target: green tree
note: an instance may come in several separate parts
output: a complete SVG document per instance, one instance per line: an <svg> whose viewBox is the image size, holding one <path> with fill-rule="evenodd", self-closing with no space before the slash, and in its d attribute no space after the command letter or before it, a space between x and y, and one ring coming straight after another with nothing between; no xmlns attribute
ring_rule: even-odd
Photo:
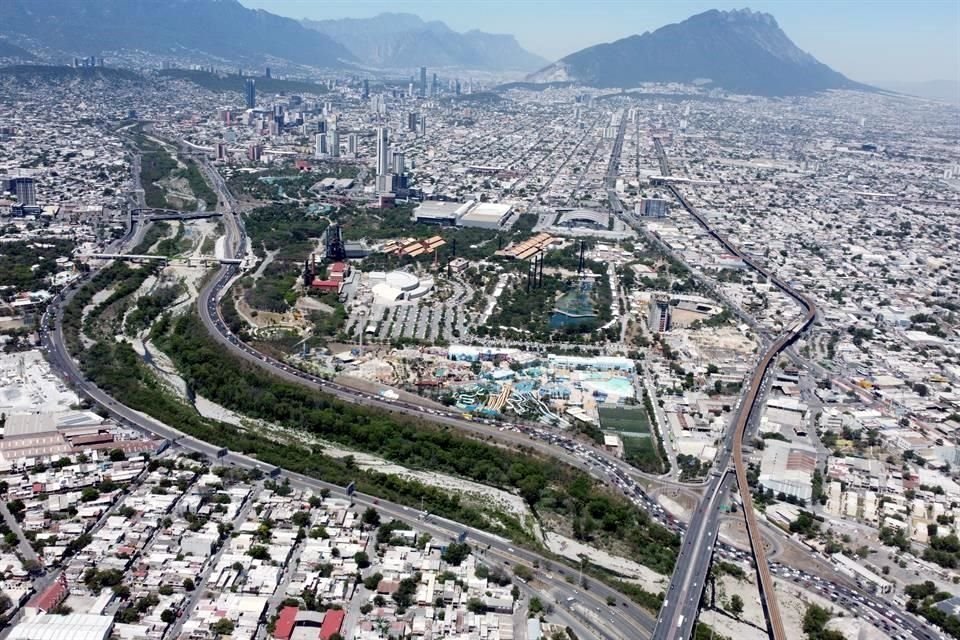
<svg viewBox="0 0 960 640"><path fill-rule="evenodd" d="M441 555L442 560L453 566L458 566L471 554L471 547L466 543L459 543L453 542L448 545Z"/></svg>
<svg viewBox="0 0 960 640"><path fill-rule="evenodd" d="M744 607L744 603L742 599L738 594L733 594L730 599L728 610L733 616L738 618L743 613Z"/></svg>
<svg viewBox="0 0 960 640"><path fill-rule="evenodd" d="M379 526L380 522L380 516L377 510L369 506L364 512L362 518L362 522L366 525L373 527Z"/></svg>
<svg viewBox="0 0 960 640"><path fill-rule="evenodd" d="M235 624L230 620L226 618L221 618L210 626L212 632L217 635L231 635L235 629Z"/></svg>

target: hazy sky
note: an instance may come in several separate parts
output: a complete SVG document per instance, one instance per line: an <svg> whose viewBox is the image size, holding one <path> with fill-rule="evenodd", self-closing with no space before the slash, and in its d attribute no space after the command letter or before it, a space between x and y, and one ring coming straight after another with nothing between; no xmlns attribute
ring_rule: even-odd
<svg viewBox="0 0 960 640"><path fill-rule="evenodd" d="M515 35L524 47L552 61L584 47L651 30L709 9L728 9L748 7L773 14L784 31L802 49L857 81L921 81L943 79L960 80L960 0L786 0L743 3L667 0L656 2L637 0L410 0L403 2L379 0L240 0L246 7L259 8L293 18L325 19L351 17L370 17L383 12L409 12L428 20L442 20L458 32L474 29Z"/></svg>

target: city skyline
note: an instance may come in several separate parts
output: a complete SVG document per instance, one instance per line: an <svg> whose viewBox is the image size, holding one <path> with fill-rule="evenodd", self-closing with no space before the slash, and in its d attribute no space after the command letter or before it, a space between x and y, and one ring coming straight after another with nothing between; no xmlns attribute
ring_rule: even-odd
<svg viewBox="0 0 960 640"><path fill-rule="evenodd" d="M295 0L241 0L247 8L261 9L292 18L317 20L372 17L385 12L414 13L426 21L440 20L456 31L478 30L513 34L522 46L552 62L586 47L652 31L710 9L726 10L747 8L771 14L798 46L852 79L863 82L897 82L960 81L960 4L939 0L900 4L885 2L862 3L846 2L705 2L701 0L665 3L625 3L609 0L589 4L541 1L465 3L451 4L420 0L399 6L380 0L349 2L338 0L317 4Z"/></svg>

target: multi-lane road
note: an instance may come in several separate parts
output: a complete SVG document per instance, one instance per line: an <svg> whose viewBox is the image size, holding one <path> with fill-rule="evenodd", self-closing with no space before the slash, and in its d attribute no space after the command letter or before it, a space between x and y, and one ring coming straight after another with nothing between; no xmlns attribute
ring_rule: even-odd
<svg viewBox="0 0 960 640"><path fill-rule="evenodd" d="M627 640L649 637L655 623L652 616L603 583L585 576L582 585L572 581L573 572L550 560L531 551L514 546L506 539L370 496L354 494L353 499L358 508L373 507L389 517L398 519L429 533L437 539L454 539L464 533L485 560L509 567L518 563L541 566L533 583L524 586L525 591L533 587L542 594L551 594L556 605L555 609L558 620L572 628L581 637ZM118 402L86 379L66 349L61 322L63 310L78 290L74 289L52 303L44 319L44 347L51 365L72 384L77 392L102 407L117 421L158 438L166 440L187 451L199 452L221 464L258 469L271 476L290 479L292 485L317 491L328 489L337 495L344 496L344 488L310 477L290 472L197 439ZM133 241L138 234L131 233L126 237ZM616 602L617 606L610 606L607 601Z"/></svg>
<svg viewBox="0 0 960 640"><path fill-rule="evenodd" d="M727 482L727 470L732 456L749 539L759 580L761 597L768 623L768 630L773 640L787 640L761 534L754 510L743 457L743 437L755 409L762 396L764 379L771 365L780 353L796 340L815 320L817 309L812 300L794 289L758 264L726 238L717 232L675 186L669 186L670 191L692 217L730 253L740 258L750 267L768 279L803 307L805 317L792 325L768 347L758 362L734 415L733 423L724 440L724 448L715 461L713 477L706 494L690 522L654 635L655 640L691 637L696 620L717 534L720 497ZM660 139L653 138L662 174L669 175L669 165Z"/></svg>
<svg viewBox="0 0 960 640"><path fill-rule="evenodd" d="M253 350L229 331L219 314L218 299L241 271L234 265L224 265L200 293L199 312L207 331L233 353L285 379L317 388L345 400L445 423L481 437L493 436L501 443L513 446L521 445L572 464L620 490L638 506L678 533L683 531L642 489L636 479L643 476L620 461L553 430L522 424L504 424L499 428L466 420L450 412L387 399L312 376ZM673 581L660 616L670 615L674 625L682 615L683 635L674 627L668 638L689 637L697 612L691 592L697 590L697 604L717 536L717 507L729 484L728 465L738 437L742 442L743 430L738 428L730 432L717 473L708 480L702 506L694 515L682 549L696 549L682 554L676 571L684 577ZM646 638L654 631L652 616L633 605L607 608L607 597L624 602L619 593L587 577L588 590L570 584L561 571L538 571L539 591L553 594L557 602L569 606L560 614L581 637L614 638ZM120 404L86 381L65 349L60 322L63 305L57 300L50 308L56 325L44 335L50 362L92 400L100 404L121 421L190 450L199 451L226 464L260 468L266 472L281 474L304 487L339 489L315 479L291 473L195 439ZM508 542L486 533L451 523L442 530L439 519L420 520L423 515L400 505L387 504L370 497L357 496L358 504L376 504L384 513L450 537L466 530L473 541L488 545L483 552L508 562L539 562L543 568L548 561L526 550L510 548ZM235 202L218 173L209 166L201 166L218 193L226 224L228 255L242 257L246 239ZM737 412L736 425L746 427L771 357L759 367ZM885 623L904 625L921 638L933 638L925 630L911 627L912 621L890 615ZM755 553L761 541L754 518L751 538ZM723 544L716 547L731 558L741 559L740 553ZM808 307L808 322L792 327L791 335L802 331L813 318ZM134 239L143 232L143 225L129 231L124 240ZM691 213L709 230L705 220L690 206ZM736 248L710 230L732 253ZM772 581L768 570L766 592L772 594ZM675 607L694 612L689 615L673 611ZM678 583L685 595L673 596ZM674 192L685 206L689 206L678 192ZM783 287L774 276L769 280ZM823 581L828 588L841 588ZM792 341L789 333L784 346ZM64 303L74 294L67 293Z"/></svg>

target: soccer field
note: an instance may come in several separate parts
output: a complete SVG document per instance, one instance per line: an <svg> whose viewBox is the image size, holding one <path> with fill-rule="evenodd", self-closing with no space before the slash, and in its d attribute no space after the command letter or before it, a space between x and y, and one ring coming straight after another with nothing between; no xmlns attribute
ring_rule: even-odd
<svg viewBox="0 0 960 640"><path fill-rule="evenodd" d="M650 424L646 412L641 405L634 408L613 407L609 408L599 407L600 426L603 430L639 434L650 434Z"/></svg>

